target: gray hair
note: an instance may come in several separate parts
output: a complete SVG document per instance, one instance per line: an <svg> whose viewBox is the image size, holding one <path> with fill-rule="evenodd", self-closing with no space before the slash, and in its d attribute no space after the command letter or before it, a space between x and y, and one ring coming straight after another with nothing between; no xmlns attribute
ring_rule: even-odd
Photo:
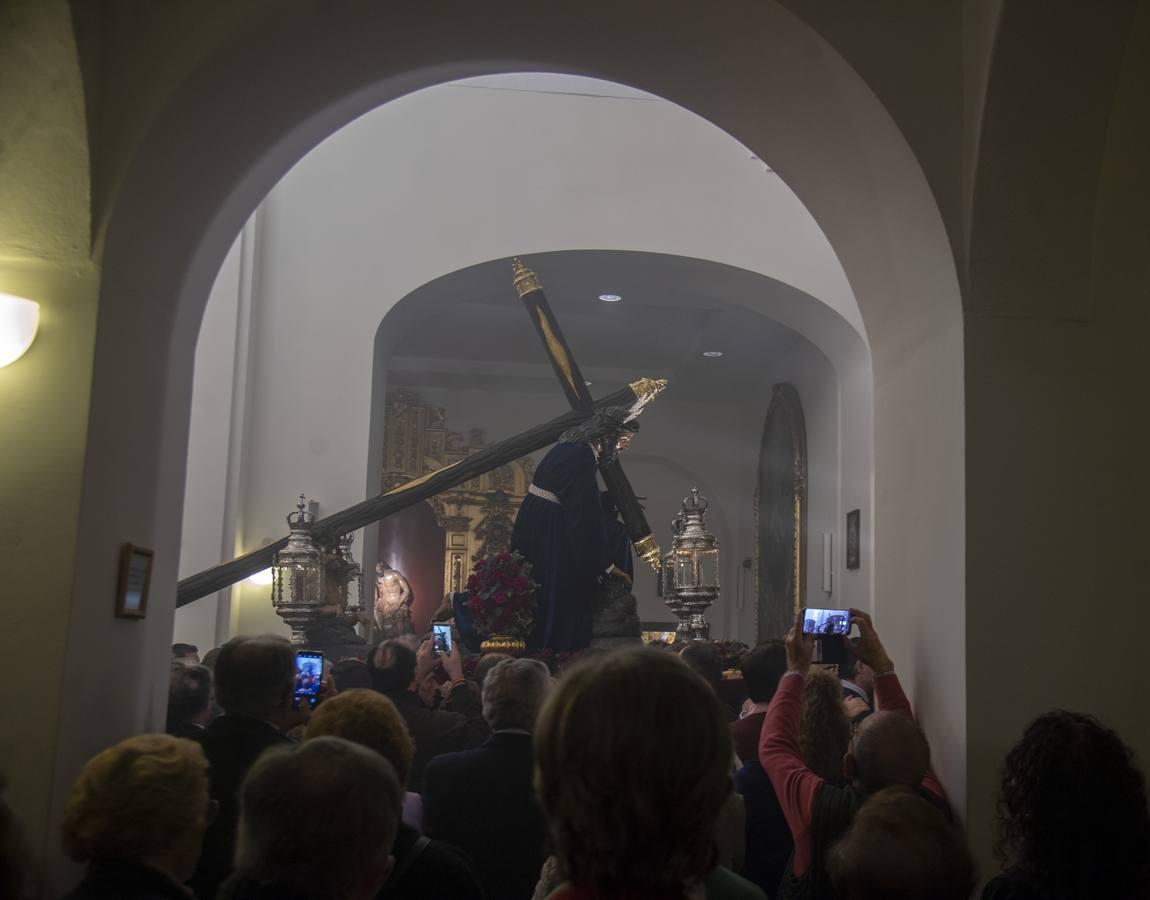
<svg viewBox="0 0 1150 900"><path fill-rule="evenodd" d="M291 887L297 894L318 900L339 900L371 887L370 878L378 872L389 854L398 829L403 793L392 766L379 754L339 737L319 737L302 744L267 752L254 764L241 788L241 809L236 856L236 870L262 884Z"/></svg>
<svg viewBox="0 0 1150 900"><path fill-rule="evenodd" d="M487 673L482 690L483 716L492 728L518 728L531 731L550 685L550 672L544 663L531 659L508 659L499 662Z"/></svg>

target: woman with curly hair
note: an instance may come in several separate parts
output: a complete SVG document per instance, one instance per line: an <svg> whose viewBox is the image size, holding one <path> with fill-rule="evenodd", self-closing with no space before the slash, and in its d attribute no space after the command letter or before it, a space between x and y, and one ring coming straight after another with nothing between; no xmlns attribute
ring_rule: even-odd
<svg viewBox="0 0 1150 900"><path fill-rule="evenodd" d="M808 767L827 782L845 785L844 758L850 746L851 724L844 710L842 685L837 676L829 670L812 668L804 685L799 737L802 759Z"/></svg>
<svg viewBox="0 0 1150 900"><path fill-rule="evenodd" d="M983 900L1073 900L1150 897L1150 823L1144 779L1134 763L1132 753L1117 734L1090 716L1057 709L1034 720L1006 757L998 801L998 835L996 853L1008 868L988 884L982 895Z"/></svg>

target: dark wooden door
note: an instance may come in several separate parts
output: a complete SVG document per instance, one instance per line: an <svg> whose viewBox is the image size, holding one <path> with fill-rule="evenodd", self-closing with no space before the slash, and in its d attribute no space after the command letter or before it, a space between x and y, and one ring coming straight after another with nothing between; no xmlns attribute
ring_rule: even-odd
<svg viewBox="0 0 1150 900"><path fill-rule="evenodd" d="M805 603L806 512L807 464L805 423L798 391L790 384L774 385L762 435L755 500L756 540L755 565L756 601L755 615L756 639L783 638L793 622L796 610Z"/></svg>

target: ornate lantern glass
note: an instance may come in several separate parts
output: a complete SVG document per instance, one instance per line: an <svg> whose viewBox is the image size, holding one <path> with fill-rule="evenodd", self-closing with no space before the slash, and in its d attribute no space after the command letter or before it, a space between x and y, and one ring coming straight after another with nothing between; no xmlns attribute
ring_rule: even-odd
<svg viewBox="0 0 1150 900"><path fill-rule="evenodd" d="M275 610L291 629L293 643L302 645L307 643L307 627L314 621L317 611L324 601L324 554L312 537L309 529L314 522L314 516L307 508L305 497L301 493L296 512L287 517L290 531L287 546L275 554L273 565L272 599Z"/></svg>
<svg viewBox="0 0 1150 900"><path fill-rule="evenodd" d="M673 536L671 549L664 555L663 577L663 595L667 605L679 620L677 633L679 640L705 639L710 635L704 612L719 597L718 546L716 538L707 530L705 518L708 502L694 487L682 504L682 510L672 523Z"/></svg>
<svg viewBox="0 0 1150 900"><path fill-rule="evenodd" d="M336 555L339 565L342 596L342 605L346 612L363 612L363 587L362 568L354 557L352 548L354 541L354 533L349 533L339 537L337 541Z"/></svg>

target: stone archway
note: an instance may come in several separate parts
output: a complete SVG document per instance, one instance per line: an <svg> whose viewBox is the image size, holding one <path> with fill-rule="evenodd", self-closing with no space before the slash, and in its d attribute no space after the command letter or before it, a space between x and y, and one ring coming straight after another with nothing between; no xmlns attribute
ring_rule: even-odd
<svg viewBox="0 0 1150 900"><path fill-rule="evenodd" d="M98 643L136 674L134 686L95 731L75 711L107 702L82 678L86 662L76 657L64 674L72 689L61 717L56 789L59 798L82 760L117 736L139 730L157 719L164 702L159 685L171 623L194 344L208 289L229 242L272 184L308 149L362 112L419 87L469 75L518 70L577 72L642 87L704 116L770 162L809 208L835 248L858 300L871 346L875 383L875 507L868 515L876 549L875 592L893 651L907 660L906 683L931 710L938 766L960 805L965 792L964 498L962 313L957 278L942 220L917 160L888 114L858 74L817 34L775 3L750 4L735 18L687 9L671 19L653 6L593 3L543 19L529 2L456 7L446 30L443 11L356 6L359 17L338 16L299 0L275 5L192 73L155 118L107 213L98 332L80 534L71 643ZM127 539L157 548L152 616L130 633L107 622L102 597L114 582L115 547ZM916 678L914 658L946 671L946 678ZM732 43L733 31L756 38Z"/></svg>

